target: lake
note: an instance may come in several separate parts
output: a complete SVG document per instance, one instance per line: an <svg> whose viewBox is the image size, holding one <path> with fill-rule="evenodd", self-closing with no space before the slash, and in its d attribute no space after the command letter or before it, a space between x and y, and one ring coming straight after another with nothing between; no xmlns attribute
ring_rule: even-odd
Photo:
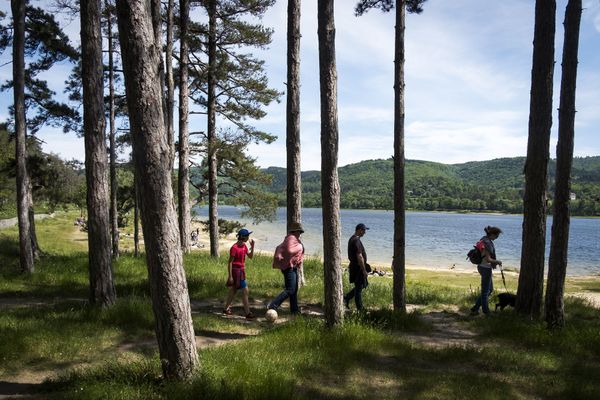
<svg viewBox="0 0 600 400"><path fill-rule="evenodd" d="M497 226L503 230L503 234L495 242L497 255L505 268L519 268L521 247L522 223L522 215L468 214L433 212L406 212L406 266L415 266L444 269L454 268L475 270L475 266L465 259L467 251L485 234L483 228L488 225ZM365 246L370 263L389 266L392 261L393 211L375 210L341 210L342 239L342 259L347 262L346 245L357 223L363 222L370 228L362 240ZM567 275L571 276L600 274L600 219L588 218L572 218L570 226L569 261ZM240 218L240 209L233 206L219 206L219 217L228 220L237 220L246 224L247 228L253 231L252 237L256 240L256 250L272 251L282 240L285 235L286 208L278 208L275 220L254 225L250 220ZM321 209L309 208L302 210L302 223L306 232L301 236L308 255L322 257L322 218ZM548 216L546 256L546 274L549 254L552 218ZM199 219L207 219L208 207L194 207Z"/></svg>

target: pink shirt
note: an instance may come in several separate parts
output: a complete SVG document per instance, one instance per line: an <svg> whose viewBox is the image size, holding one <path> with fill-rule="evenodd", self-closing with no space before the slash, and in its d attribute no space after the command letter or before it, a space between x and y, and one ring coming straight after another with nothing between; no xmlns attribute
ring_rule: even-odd
<svg viewBox="0 0 600 400"><path fill-rule="evenodd" d="M288 234L280 245L276 248L273 261L273 268L278 269L285 270L292 267L301 267L303 261L304 247L300 240L292 234Z"/></svg>
<svg viewBox="0 0 600 400"><path fill-rule="evenodd" d="M232 263L232 267L237 268L245 268L245 257L249 252L247 246L243 243L240 247L237 242L230 248L230 255L233 259Z"/></svg>

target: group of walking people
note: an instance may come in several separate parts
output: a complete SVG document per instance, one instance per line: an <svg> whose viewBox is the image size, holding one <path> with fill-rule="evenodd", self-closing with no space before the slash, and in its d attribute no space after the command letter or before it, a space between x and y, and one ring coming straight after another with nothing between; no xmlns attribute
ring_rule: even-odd
<svg viewBox="0 0 600 400"><path fill-rule="evenodd" d="M277 310L285 300L289 299L290 309L291 314L299 314L298 295L299 286L304 284L303 265L305 249L300 237L304 230L300 223L294 222L289 225L288 232L283 241L275 250L272 267L281 270L284 280L284 290L274 299L268 303L267 308ZM245 271L245 257L253 258L256 241L249 236L253 232L243 227L238 233L236 243L231 247L228 265L228 276L226 285L229 289L223 313L227 315L232 315L231 304L238 289L242 291L242 300L246 318L251 321L256 317L249 308L248 295L249 291ZM373 272L367 261L367 254L361 239L369 229L364 223L358 223L348 242L347 250L349 263L349 282L354 285L351 290L343 296L345 308L350 309L350 302L353 298L357 310L363 310L362 291L368 287L368 275ZM481 277L481 292L471 310L471 315L478 315L480 307L485 315L490 315L488 303L489 297L493 291L492 270L503 263L496 256L494 242L502 232L500 228L488 226L484 230L486 234L478 243L477 247L482 256L482 262L476 267Z"/></svg>
<svg viewBox="0 0 600 400"><path fill-rule="evenodd" d="M300 237L304 230L300 223L295 222L290 224L287 234L283 241L275 250L272 267L281 270L284 280L284 290L267 305L267 309L278 309L285 300L289 299L291 314L300 314L298 302L298 288L304 283L303 270L303 264L305 249ZM242 289L242 300L246 319L251 320L255 318L249 307L248 296L249 291L245 271L245 258L253 258L255 246L254 239L250 239L251 230L244 228L237 233L237 240L230 249L230 254L228 264L228 276L227 281L228 293L223 311L227 316L232 314L231 305L237 291ZM349 308L349 301L354 298L357 309L363 309L362 298L362 290L368 286L368 268L366 251L360 239L369 228L361 223L356 226L355 231L348 243L348 251L350 282L355 284L353 289L344 296L345 305Z"/></svg>

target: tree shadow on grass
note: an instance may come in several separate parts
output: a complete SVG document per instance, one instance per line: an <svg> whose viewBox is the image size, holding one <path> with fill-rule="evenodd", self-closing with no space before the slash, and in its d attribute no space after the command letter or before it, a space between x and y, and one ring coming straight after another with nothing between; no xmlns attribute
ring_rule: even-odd
<svg viewBox="0 0 600 400"><path fill-rule="evenodd" d="M24 398L25 395L32 395L41 390L42 384L13 382L4 380L0 380L0 396L10 396L9 399L13 396L19 396L19 398Z"/></svg>

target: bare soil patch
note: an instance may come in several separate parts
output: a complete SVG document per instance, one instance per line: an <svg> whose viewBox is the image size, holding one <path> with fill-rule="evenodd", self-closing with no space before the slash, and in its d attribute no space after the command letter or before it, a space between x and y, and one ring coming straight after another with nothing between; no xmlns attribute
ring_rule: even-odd
<svg viewBox="0 0 600 400"><path fill-rule="evenodd" d="M440 348L454 346L473 346L477 344L475 340L477 335L468 328L460 315L456 306L449 306L449 308L441 310L435 310L421 315L421 319L430 325L433 328L428 332L420 334L407 334L406 338L418 344L436 348ZM408 309L414 309L414 306Z"/></svg>

